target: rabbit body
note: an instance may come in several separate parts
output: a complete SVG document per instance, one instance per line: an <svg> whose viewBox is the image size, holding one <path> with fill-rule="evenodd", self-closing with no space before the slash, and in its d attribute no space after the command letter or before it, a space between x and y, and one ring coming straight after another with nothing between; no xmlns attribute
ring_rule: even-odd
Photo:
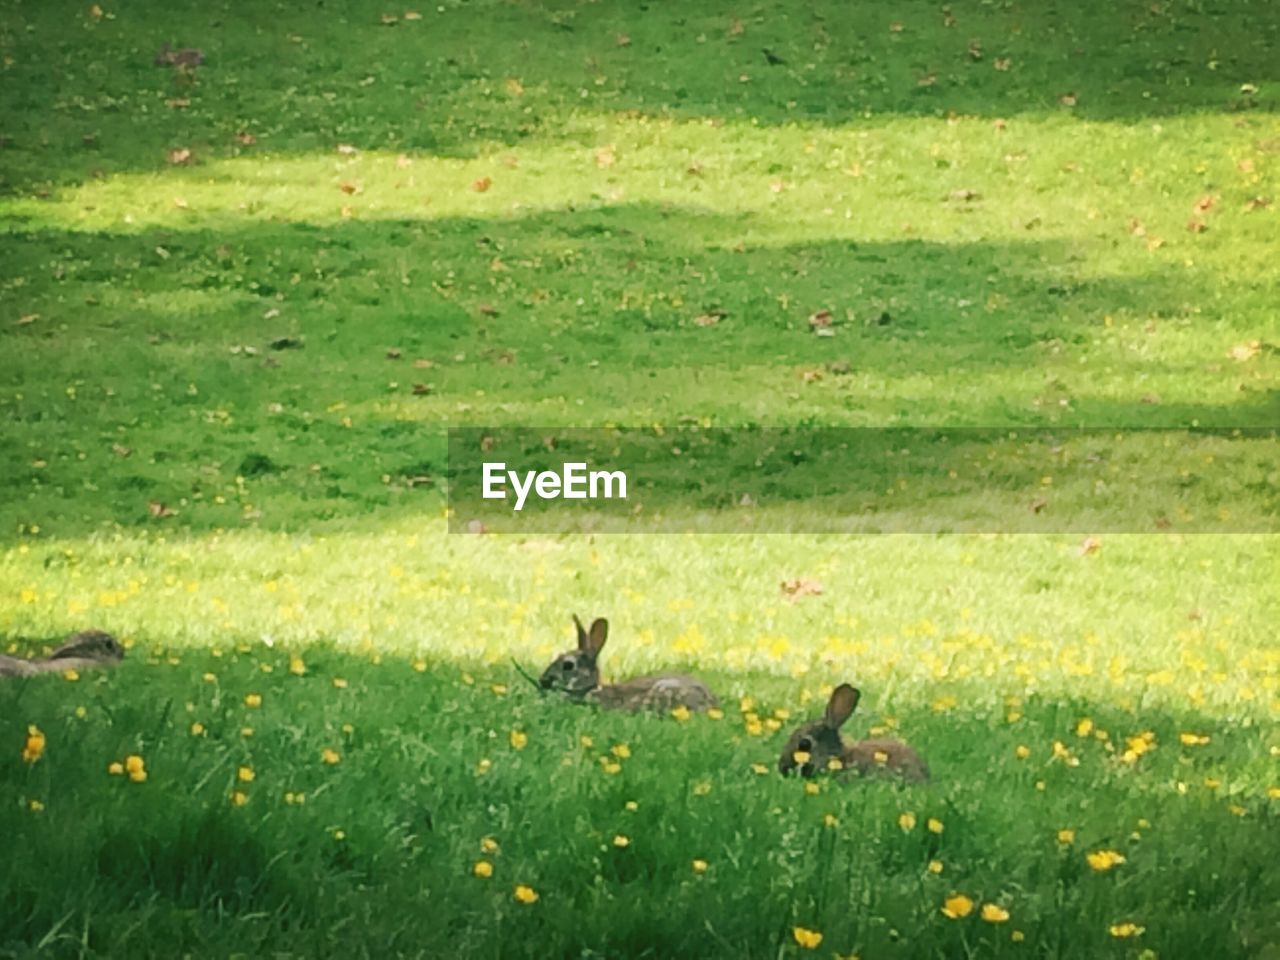
<svg viewBox="0 0 1280 960"><path fill-rule="evenodd" d="M681 706L695 713L716 707L719 703L714 695L699 679L679 674L660 674L634 678L615 684L602 684L598 666L598 657L607 637L608 625L605 619L596 619L588 632L575 615L574 619L578 635L578 648L559 655L543 673L538 685L544 690L561 692L572 699L595 703L605 709L636 711L645 710L668 711Z"/></svg>
<svg viewBox="0 0 1280 960"><path fill-rule="evenodd" d="M0 654L0 677L10 676L29 677L44 673L61 672L72 669L91 669L115 666L123 659L124 649L114 637L102 631L86 630L71 636L47 657L28 660Z"/></svg>
<svg viewBox="0 0 1280 960"><path fill-rule="evenodd" d="M157 53L154 60L155 66L196 67L202 65L205 59L203 52L196 48L184 48L174 49L166 42Z"/></svg>
<svg viewBox="0 0 1280 960"><path fill-rule="evenodd" d="M830 771L863 776L890 776L910 781L924 781L929 779L929 768L912 747L895 738L877 737L854 741L843 738L839 731L858 703L860 692L848 684L842 684L834 690L822 718L803 725L792 734L782 752L778 769L785 775L797 769L804 777L810 777L821 771Z"/></svg>

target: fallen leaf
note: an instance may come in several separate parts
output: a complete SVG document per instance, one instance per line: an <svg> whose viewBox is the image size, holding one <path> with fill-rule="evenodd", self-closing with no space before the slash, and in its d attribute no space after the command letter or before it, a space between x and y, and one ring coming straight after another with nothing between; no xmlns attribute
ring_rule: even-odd
<svg viewBox="0 0 1280 960"><path fill-rule="evenodd" d="M629 35L625 33L618 33L615 38L616 45L620 47L625 47L631 45L631 39Z"/></svg>
<svg viewBox="0 0 1280 960"><path fill-rule="evenodd" d="M111 448L114 455L122 459L128 458L133 452L131 448L122 445L118 443L113 443Z"/></svg>
<svg viewBox="0 0 1280 960"><path fill-rule="evenodd" d="M980 61L983 57L983 51L980 39L972 39L968 46L968 54L973 61Z"/></svg>
<svg viewBox="0 0 1280 960"><path fill-rule="evenodd" d="M414 396L423 396L430 395L434 389L434 385L429 383L416 383L412 385L411 391Z"/></svg>
<svg viewBox="0 0 1280 960"><path fill-rule="evenodd" d="M616 150L613 144L599 149L595 153L595 162L598 168L605 169L613 166L616 161Z"/></svg>
<svg viewBox="0 0 1280 960"><path fill-rule="evenodd" d="M187 98L182 98L177 97L173 98L167 98L165 102L167 106L173 109L184 109L190 106L190 100Z"/></svg>
<svg viewBox="0 0 1280 960"><path fill-rule="evenodd" d="M1252 212L1270 207L1271 202L1270 198L1259 196L1255 196L1247 202L1245 208L1246 212Z"/></svg>
<svg viewBox="0 0 1280 960"><path fill-rule="evenodd" d="M1186 229L1190 232L1196 234L1205 233L1208 229L1207 224L1202 220L1196 217L1192 217L1186 224Z"/></svg>
<svg viewBox="0 0 1280 960"><path fill-rule="evenodd" d="M338 184L340 190L347 195L353 195L362 191L358 184L350 181L343 181Z"/></svg>
<svg viewBox="0 0 1280 960"><path fill-rule="evenodd" d="M1031 512L1034 514L1039 514L1047 507L1048 501L1043 498L1036 498L1030 505Z"/></svg>
<svg viewBox="0 0 1280 960"><path fill-rule="evenodd" d="M820 309L809 316L808 321L811 329L829 328L834 324L834 318L832 312L827 309Z"/></svg>
<svg viewBox="0 0 1280 960"><path fill-rule="evenodd" d="M471 184L471 189L475 192L482 193L488 191L493 183L490 177L485 176L477 179Z"/></svg>
<svg viewBox="0 0 1280 960"><path fill-rule="evenodd" d="M481 303L477 308L479 313L485 316L492 317L496 317L498 313L497 309L492 305L488 303Z"/></svg>
<svg viewBox="0 0 1280 960"><path fill-rule="evenodd" d="M693 322L696 326L703 327L709 327L717 324L728 315L725 311L717 310L713 310L699 315L694 318Z"/></svg>
<svg viewBox="0 0 1280 960"><path fill-rule="evenodd" d="M380 18L380 24L389 26L396 24L399 19L397 15L383 13Z"/></svg>
<svg viewBox="0 0 1280 960"><path fill-rule="evenodd" d="M791 603L807 596L816 596L824 594L824 588L821 582L813 579L802 577L781 581L780 587L784 595Z"/></svg>
<svg viewBox="0 0 1280 960"><path fill-rule="evenodd" d="M996 58L993 62L994 69L1002 72L1006 72L1011 68L1011 58Z"/></svg>
<svg viewBox="0 0 1280 960"><path fill-rule="evenodd" d="M28 325L34 323L41 315L37 313L33 313L31 314L21 315L16 322L16 325Z"/></svg>
<svg viewBox="0 0 1280 960"><path fill-rule="evenodd" d="M188 148L173 148L168 151L168 163L175 165L181 165L189 163L192 158L192 151Z"/></svg>
<svg viewBox="0 0 1280 960"><path fill-rule="evenodd" d="M519 97L523 95L524 89L523 85L519 79L512 77L508 77L504 82L505 88L510 95L515 97Z"/></svg>
<svg viewBox="0 0 1280 960"><path fill-rule="evenodd" d="M424 358L418 358L413 361L413 367L417 369L428 369L436 366L432 360Z"/></svg>
<svg viewBox="0 0 1280 960"><path fill-rule="evenodd" d="M1204 195L1196 203L1194 209L1196 213L1207 213L1216 205L1217 197L1212 195Z"/></svg>
<svg viewBox="0 0 1280 960"><path fill-rule="evenodd" d="M1262 351L1262 344L1260 340L1252 340L1250 341L1241 343L1232 347L1228 354L1230 358L1238 362L1246 362L1257 356Z"/></svg>
<svg viewBox="0 0 1280 960"><path fill-rule="evenodd" d="M902 33L904 29L904 26L902 22L895 21L890 23L889 30L892 33Z"/></svg>
<svg viewBox="0 0 1280 960"><path fill-rule="evenodd" d="M406 21L417 21L422 19L422 14L414 10L407 10L403 15L403 19Z"/></svg>
<svg viewBox="0 0 1280 960"><path fill-rule="evenodd" d="M1085 539L1080 545L1077 551L1079 555L1084 556L1093 555L1100 551L1102 544L1101 539L1091 536Z"/></svg>
<svg viewBox="0 0 1280 960"><path fill-rule="evenodd" d="M164 518L176 515L176 511L159 501L152 500L147 503L148 511L151 516L155 518Z"/></svg>

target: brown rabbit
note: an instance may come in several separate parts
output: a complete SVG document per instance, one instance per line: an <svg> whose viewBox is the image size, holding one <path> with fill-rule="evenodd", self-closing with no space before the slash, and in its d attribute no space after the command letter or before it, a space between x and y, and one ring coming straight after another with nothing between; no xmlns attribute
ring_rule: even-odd
<svg viewBox="0 0 1280 960"><path fill-rule="evenodd" d="M124 648L112 635L96 630L86 630L75 634L70 637L47 657L30 660L0 655L0 677L11 676L27 677L43 673L59 672L71 669L88 669L115 666L124 658Z"/></svg>
<svg viewBox="0 0 1280 960"><path fill-rule="evenodd" d="M579 649L560 654L543 673L539 682L541 689L562 692L573 700L597 703L607 709L667 711L682 706L691 711L702 711L718 706L718 700L701 681L684 675L664 674L634 678L617 684L601 685L597 658L607 639L608 623L602 618L595 620L588 631L574 614Z"/></svg>
<svg viewBox="0 0 1280 960"><path fill-rule="evenodd" d="M205 57L202 51L196 48L186 48L174 49L166 42L156 54L154 61L155 66L170 66L188 68L201 66L204 62Z"/></svg>
<svg viewBox="0 0 1280 960"><path fill-rule="evenodd" d="M912 781L926 781L929 777L928 767L916 752L904 742L890 738L873 738L857 741L848 741L841 737L839 730L853 712L860 698L860 691L846 683L839 686L833 691L822 718L804 725L795 731L784 748L779 761L779 769L785 776L798 767L802 776L810 777L819 771L831 769L831 760L840 761L834 768L855 772L863 776L888 775Z"/></svg>

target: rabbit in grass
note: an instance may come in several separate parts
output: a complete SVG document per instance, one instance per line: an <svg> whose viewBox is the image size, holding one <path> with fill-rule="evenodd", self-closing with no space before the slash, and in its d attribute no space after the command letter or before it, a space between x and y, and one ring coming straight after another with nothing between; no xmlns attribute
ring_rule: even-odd
<svg viewBox="0 0 1280 960"><path fill-rule="evenodd" d="M802 776L809 777L820 771L833 770L851 772L864 776L891 776L910 781L926 781L929 777L928 767L912 747L897 739L880 737L854 741L843 738L839 730L855 710L861 695L859 690L846 683L833 690L822 718L803 725L793 733L783 750L779 762L779 771L785 775L798 769Z"/></svg>
<svg viewBox="0 0 1280 960"><path fill-rule="evenodd" d="M42 673L60 672L72 669L83 669L115 666L124 658L124 649L114 637L102 631L86 630L73 635L51 653L48 657L28 660L0 654L0 677L9 676L27 677Z"/></svg>
<svg viewBox="0 0 1280 960"><path fill-rule="evenodd" d="M539 684L543 690L561 692L573 700L596 703L607 709L667 711L681 706L691 711L702 711L718 706L718 700L703 683L695 678L677 674L661 674L639 677L614 684L601 684L598 659L608 635L608 621L602 618L596 619L588 631L574 614L578 640L578 648L559 655L542 674Z"/></svg>

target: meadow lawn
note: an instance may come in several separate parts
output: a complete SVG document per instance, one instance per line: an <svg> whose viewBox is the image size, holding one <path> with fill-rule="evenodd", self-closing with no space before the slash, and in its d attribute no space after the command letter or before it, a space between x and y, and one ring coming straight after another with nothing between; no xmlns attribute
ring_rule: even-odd
<svg viewBox="0 0 1280 960"><path fill-rule="evenodd" d="M1280 13L1269 0L758 4L450 1L404 9L340 0L311 4L12 2L0 6L0 652L29 655L88 625L115 632L130 648L117 670L0 682L0 957L147 956L1280 958L1280 672L1276 472L1245 483L1208 453L1187 488L1223 484L1244 533L1185 534L1138 511L1090 534L474 535L446 533L447 426L1274 428L1280 363ZM721 697L719 713L686 717L604 713L543 697L521 678L573 644L572 613L612 621L603 670L614 679L661 667L698 673ZM785 736L845 680L864 694L847 732L891 731L917 747L934 773L928 784L786 780L775 769ZM194 70L153 64L164 42L204 51ZM931 503L905 476L901 498Z"/></svg>

